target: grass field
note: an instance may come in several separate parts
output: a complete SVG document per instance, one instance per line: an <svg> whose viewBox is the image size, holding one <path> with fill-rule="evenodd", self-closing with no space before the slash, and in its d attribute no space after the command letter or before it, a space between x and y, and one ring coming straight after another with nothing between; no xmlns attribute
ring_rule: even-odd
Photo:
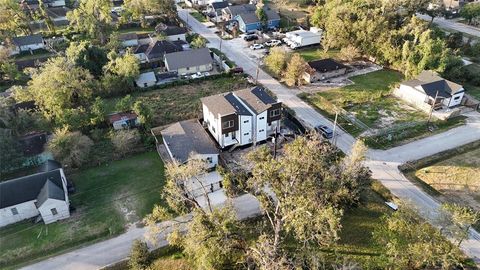
<svg viewBox="0 0 480 270"><path fill-rule="evenodd" d="M205 16L200 13L196 11L194 12L190 12L190 15L200 22L207 22L207 20Z"/></svg>
<svg viewBox="0 0 480 270"><path fill-rule="evenodd" d="M466 83L464 86L467 93L480 100L480 86L477 86ZM464 67L477 74L480 74L480 64L472 64L471 65Z"/></svg>
<svg viewBox="0 0 480 270"><path fill-rule="evenodd" d="M144 92L137 92L132 94L135 100L140 100L152 108L154 117L154 125L159 126L182 120L198 117L201 112L201 105L200 98L202 97L230 91L238 90L247 87L248 83L241 77L223 77L215 79L202 81L189 84L176 86ZM107 112L115 112L115 104L120 98L106 99Z"/></svg>
<svg viewBox="0 0 480 270"><path fill-rule="evenodd" d="M298 53L308 62L309 61L324 59L325 57L326 56L330 58L336 59L338 58L339 50L330 50L326 53L324 53L322 48L316 47L312 48L311 48L295 51Z"/></svg>
<svg viewBox="0 0 480 270"><path fill-rule="evenodd" d="M429 119L427 114L410 106L399 99L391 95L392 90L404 77L396 71L386 70L381 70L350 78L354 84L301 97L317 108L321 112L333 120L336 111L346 111L350 116L341 113L338 122L341 127L354 136L364 135L366 144L373 148L386 149L407 142L413 138L418 138L427 136L464 124L465 120L462 116L446 121L434 121L435 130L432 132L428 130L426 121ZM380 131L379 135L363 134L366 130L375 131ZM356 120L351 120L352 115ZM357 119L361 123L356 123Z"/></svg>
<svg viewBox="0 0 480 270"><path fill-rule="evenodd" d="M71 204L77 208L70 218L63 221L46 225L39 223L34 225L30 222L23 222L0 229L0 268L21 264L65 250L88 242L101 240L124 232L127 225L138 221L151 211L155 203L161 202L160 192L164 183L164 173L163 163L156 152L149 152L101 166L80 171L66 177L75 183L77 192L70 196Z"/></svg>

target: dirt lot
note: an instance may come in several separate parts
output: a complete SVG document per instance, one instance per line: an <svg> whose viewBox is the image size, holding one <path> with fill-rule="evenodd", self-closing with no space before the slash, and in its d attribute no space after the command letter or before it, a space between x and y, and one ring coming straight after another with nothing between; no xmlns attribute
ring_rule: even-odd
<svg viewBox="0 0 480 270"><path fill-rule="evenodd" d="M470 151L452 157L436 163L430 166L418 170L415 174L418 178L431 186L446 196L448 200L457 202L467 204L479 211L480 211L480 146Z"/></svg>

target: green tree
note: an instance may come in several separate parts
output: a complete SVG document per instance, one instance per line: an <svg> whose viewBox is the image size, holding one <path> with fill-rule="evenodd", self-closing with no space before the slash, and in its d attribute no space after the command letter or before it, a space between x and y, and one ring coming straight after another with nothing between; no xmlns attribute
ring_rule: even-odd
<svg viewBox="0 0 480 270"><path fill-rule="evenodd" d="M127 153L131 152L137 148L140 141L140 135L137 129L131 129L129 130L121 130L115 131L111 133L111 139L112 143L117 151L121 156L125 156Z"/></svg>
<svg viewBox="0 0 480 270"><path fill-rule="evenodd" d="M32 77L28 84L28 93L27 97L32 97L36 104L48 120L53 120L57 125L69 124L73 127L83 123L78 122L80 116L85 115L85 109L89 104L92 96L93 78L87 70L76 66L65 58L60 57L50 59L41 67L33 72Z"/></svg>
<svg viewBox="0 0 480 270"><path fill-rule="evenodd" d="M100 97L96 97L94 102L93 103L90 108L91 117L89 122L93 125L99 125L105 122L105 117L106 111L104 102Z"/></svg>
<svg viewBox="0 0 480 270"><path fill-rule="evenodd" d="M70 26L75 30L86 34L92 39L98 40L102 44L106 44L108 34L111 29L111 24L112 20L111 13L112 2L109 0L80 0L78 7L67 13L67 17L70 23Z"/></svg>
<svg viewBox="0 0 480 270"><path fill-rule="evenodd" d="M0 38L3 39L9 38L15 36L18 34L28 35L33 33L29 25L30 20L28 16L22 9L18 0L0 0Z"/></svg>
<svg viewBox="0 0 480 270"><path fill-rule="evenodd" d="M150 15L154 15L161 16L162 18L171 20L172 19L177 18L176 8L175 1L171 0L125 0L123 6L125 10L125 17L131 20L136 20L141 22L142 26L146 26L146 21L145 16ZM121 16L124 17L124 15Z"/></svg>
<svg viewBox="0 0 480 270"><path fill-rule="evenodd" d="M287 65L286 70L284 74L284 79L285 83L289 86L293 86L300 85L304 82L303 75L307 69L306 65L307 66L305 61L300 54L296 53L294 53L290 59Z"/></svg>
<svg viewBox="0 0 480 270"><path fill-rule="evenodd" d="M101 89L101 93L99 93L103 96L115 96L121 94L128 93L134 90L133 86L134 87L132 82L126 79L115 74L110 73L106 73L101 79L100 83Z"/></svg>
<svg viewBox="0 0 480 270"><path fill-rule="evenodd" d="M51 33L55 34L55 26L53 20L52 20L47 12L45 2L44 4L44 0L39 0L39 9L41 17L44 21L47 27L50 32Z"/></svg>
<svg viewBox="0 0 480 270"><path fill-rule="evenodd" d="M0 79L7 81L13 81L18 80L22 78L22 73L18 71L18 69L13 60L14 59L10 57L10 49L6 47L2 46L0 46Z"/></svg>
<svg viewBox="0 0 480 270"><path fill-rule="evenodd" d="M443 237L439 231L423 220L410 209L404 207L394 213L390 216L384 216L381 222L374 232L374 237L379 245L383 247L383 256L385 257L387 264L384 268L393 269L423 269L434 268L439 266L443 269L452 269L460 265L463 259L462 253Z"/></svg>
<svg viewBox="0 0 480 270"><path fill-rule="evenodd" d="M206 42L205 38L204 38L200 35L196 35L191 42L190 45L193 48L205 48L206 46Z"/></svg>
<svg viewBox="0 0 480 270"><path fill-rule="evenodd" d="M282 48L280 47L276 47L271 49L269 55L266 56L264 61L269 70L270 70L275 74L278 76L282 74L282 73L285 69L288 57L288 56L287 52Z"/></svg>
<svg viewBox="0 0 480 270"><path fill-rule="evenodd" d="M246 243L243 237L243 229L241 224L237 219L233 207L228 205L220 209L214 209L212 213L195 212L193 217L187 226L188 233L182 235L178 230L168 236L169 243L182 248L192 266L196 269L231 269L235 266L244 261L244 256L246 247Z"/></svg>
<svg viewBox="0 0 480 270"><path fill-rule="evenodd" d="M141 241L142 240L135 240L133 243L128 262L129 269L134 270L142 270L147 269L150 263L150 256L147 244L146 243Z"/></svg>
<svg viewBox="0 0 480 270"><path fill-rule="evenodd" d="M460 11L460 15L467 20L469 24L472 24L473 20L480 18L480 3L469 3L462 7L462 8Z"/></svg>
<svg viewBox="0 0 480 270"><path fill-rule="evenodd" d="M457 241L458 248L464 240L468 238L470 228L476 223L480 220L480 213L469 207L463 206L456 204L444 203L442 207L448 214L450 219L453 224L453 234Z"/></svg>
<svg viewBox="0 0 480 270"><path fill-rule="evenodd" d="M0 129L0 172L5 173L22 167L23 163L26 161L26 157L24 157L23 152L21 146L16 138L7 130Z"/></svg>
<svg viewBox="0 0 480 270"><path fill-rule="evenodd" d="M72 42L65 52L67 59L73 63L77 66L81 67L88 70L91 74L98 78L102 75L102 71L103 67L108 61L106 52L101 48L93 45L87 41L82 41L78 42Z"/></svg>
<svg viewBox="0 0 480 270"><path fill-rule="evenodd" d="M109 61L105 67L105 71L112 73L125 79L129 81L132 81L138 77L140 73L140 62L137 57L128 51L123 55L119 56L115 53L109 53L108 57Z"/></svg>
<svg viewBox="0 0 480 270"><path fill-rule="evenodd" d="M356 59L358 59L361 55L360 51L355 47L351 45L348 45L348 46L341 49L339 54L339 58L344 61L351 62Z"/></svg>
<svg viewBox="0 0 480 270"><path fill-rule="evenodd" d="M127 95L121 99L116 103L115 108L118 112L121 112L130 111L132 108L134 101L133 97L131 95Z"/></svg>
<svg viewBox="0 0 480 270"><path fill-rule="evenodd" d="M257 17L263 25L264 27L267 24L268 20L268 18L264 9L265 8L257 8L255 13Z"/></svg>
<svg viewBox="0 0 480 270"><path fill-rule="evenodd" d="M144 125L147 130L150 126L153 118L153 114L151 109L148 105L143 102L139 100L133 103L132 109L137 115L140 123Z"/></svg>
<svg viewBox="0 0 480 270"><path fill-rule="evenodd" d="M54 158L65 166L75 167L79 167L87 161L93 142L90 138L77 131L72 132L68 131L68 127L66 127L55 130L53 137L48 143L48 150L52 152Z"/></svg>
<svg viewBox="0 0 480 270"><path fill-rule="evenodd" d="M281 246L287 233L293 236L299 244L296 248L302 250L318 247L330 246L338 240L338 232L341 227L340 220L344 207L356 203L359 199L359 189L369 181L368 170L361 165L360 159L340 161L338 150L316 136L309 137L299 137L289 144L285 146L283 154L280 158L275 159L267 147L262 147L250 154L248 158L253 165L252 176L249 180L249 186L252 194L256 194L265 212L267 222L271 228L271 233L265 233L258 245L252 248L258 265L265 266L285 257L285 251ZM353 174L354 170L344 173L345 164L356 164L348 167L363 168L358 176ZM269 191L265 191L267 187Z"/></svg>

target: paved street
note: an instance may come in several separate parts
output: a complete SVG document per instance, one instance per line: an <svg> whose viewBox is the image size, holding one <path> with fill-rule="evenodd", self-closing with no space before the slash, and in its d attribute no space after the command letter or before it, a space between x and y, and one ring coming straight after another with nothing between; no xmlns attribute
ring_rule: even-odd
<svg viewBox="0 0 480 270"><path fill-rule="evenodd" d="M434 20L434 24L438 25L439 27L444 29L447 30L451 30L459 32L462 32L469 35L479 37L480 39L480 29L476 27L470 26L462 23L456 22L453 20L448 20L444 18L440 17L436 17ZM424 20L429 21L431 20L431 17L427 15L421 14L417 14L416 16Z"/></svg>
<svg viewBox="0 0 480 270"><path fill-rule="evenodd" d="M480 113L471 113L468 124L443 133L384 151L374 150L369 151L366 163L373 172L373 177L381 181L392 193L403 201L409 202L416 207L421 215L435 225L439 210L440 204L405 178L398 169L398 165L410 160L414 160L462 145L480 139ZM29 266L22 269L48 270L53 269L74 269L83 270L98 269L107 265L120 261L128 256L133 241L144 237L147 228L133 228L120 236L63 254ZM222 41L221 50L247 73L255 78L258 70L258 82L272 91L280 101L295 111L297 117L312 127L322 123L332 127L332 123L295 95L295 93L261 70L257 69L258 61L247 48L242 48L235 44L230 43L239 41ZM184 9L179 9L179 16L190 25L193 31L199 33L209 41L208 46L219 49L221 40L214 32L214 28L207 28L192 17ZM258 201L251 195L245 195L232 200L238 216L242 219L256 215L260 212ZM480 263L480 235L472 229L470 238L462 243L462 249L470 256ZM337 146L348 154L355 141L353 137L341 130L338 129ZM165 235L161 234L158 242L159 246L166 246Z"/></svg>
<svg viewBox="0 0 480 270"><path fill-rule="evenodd" d="M133 241L137 239L144 239L147 232L148 228L131 228L125 233L114 238L91 245L33 264L21 269L30 270L73 270L90 270L99 269L111 264L124 260L129 255ZM244 219L258 215L261 210L258 202L253 195L247 194L231 200L239 219ZM170 231L166 228L158 237L156 248L165 246L168 244L166 240L166 235ZM170 228L171 222L167 221L158 225L161 227ZM185 220L189 217L181 217L177 220Z"/></svg>

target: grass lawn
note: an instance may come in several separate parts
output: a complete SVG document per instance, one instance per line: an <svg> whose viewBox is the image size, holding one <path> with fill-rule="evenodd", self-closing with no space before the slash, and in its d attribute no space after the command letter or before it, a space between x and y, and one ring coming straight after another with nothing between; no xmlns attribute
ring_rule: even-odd
<svg viewBox="0 0 480 270"><path fill-rule="evenodd" d="M350 78L355 84L322 92L312 95L302 95L301 97L317 108L320 112L333 120L336 111L340 111L338 124L353 136L364 136L366 144L373 148L385 149L405 143L412 139L428 136L432 134L427 127L428 115L410 106L399 99L391 95L393 88L404 78L400 73L390 70L382 70ZM445 121L433 121L434 128L433 133L441 132L456 126L463 125L465 120L462 116ZM379 133L370 133L362 134L367 130Z"/></svg>
<svg viewBox="0 0 480 270"><path fill-rule="evenodd" d="M200 22L207 22L207 21L206 17L202 14L196 11L192 12L190 12L190 15Z"/></svg>
<svg viewBox="0 0 480 270"><path fill-rule="evenodd" d="M160 192L164 183L164 168L161 160L156 152L147 152L122 160L76 172L72 174L67 174L67 178L75 182L77 192L70 196L71 204L77 208L70 218L63 221L47 225L40 223L34 225L30 222L23 222L0 229L0 268L17 266L88 242L101 240L124 232L127 225L138 221L151 211L154 205L161 202Z"/></svg>
<svg viewBox="0 0 480 270"><path fill-rule="evenodd" d="M325 58L325 55L322 48L316 47L312 48L304 49L296 51L294 51L300 54L307 62L310 61L317 60ZM336 59L338 58L339 50L329 50L327 53L328 57Z"/></svg>
<svg viewBox="0 0 480 270"><path fill-rule="evenodd" d="M464 205L468 205L480 212L480 140L457 148L442 152L432 156L402 166L402 169L407 177L431 195L438 198L440 201L460 203ZM480 231L480 221L476 225L476 229Z"/></svg>
<svg viewBox="0 0 480 270"><path fill-rule="evenodd" d="M466 94L467 93L480 100L480 86L476 86L472 85L467 82L464 86L466 90ZM480 74L480 64L472 64L465 67L464 68L474 72L474 73L479 74Z"/></svg>
<svg viewBox="0 0 480 270"><path fill-rule="evenodd" d="M201 103L199 98L225 92L245 88L249 85L243 77L235 76L237 77L222 77L210 80L206 80L188 84L159 89L143 92L137 92L132 94L135 100L140 100L144 102L152 108L154 117L154 125L159 126L182 120L198 117L201 112ZM106 99L107 112L111 112L115 111L115 104L120 98Z"/></svg>

